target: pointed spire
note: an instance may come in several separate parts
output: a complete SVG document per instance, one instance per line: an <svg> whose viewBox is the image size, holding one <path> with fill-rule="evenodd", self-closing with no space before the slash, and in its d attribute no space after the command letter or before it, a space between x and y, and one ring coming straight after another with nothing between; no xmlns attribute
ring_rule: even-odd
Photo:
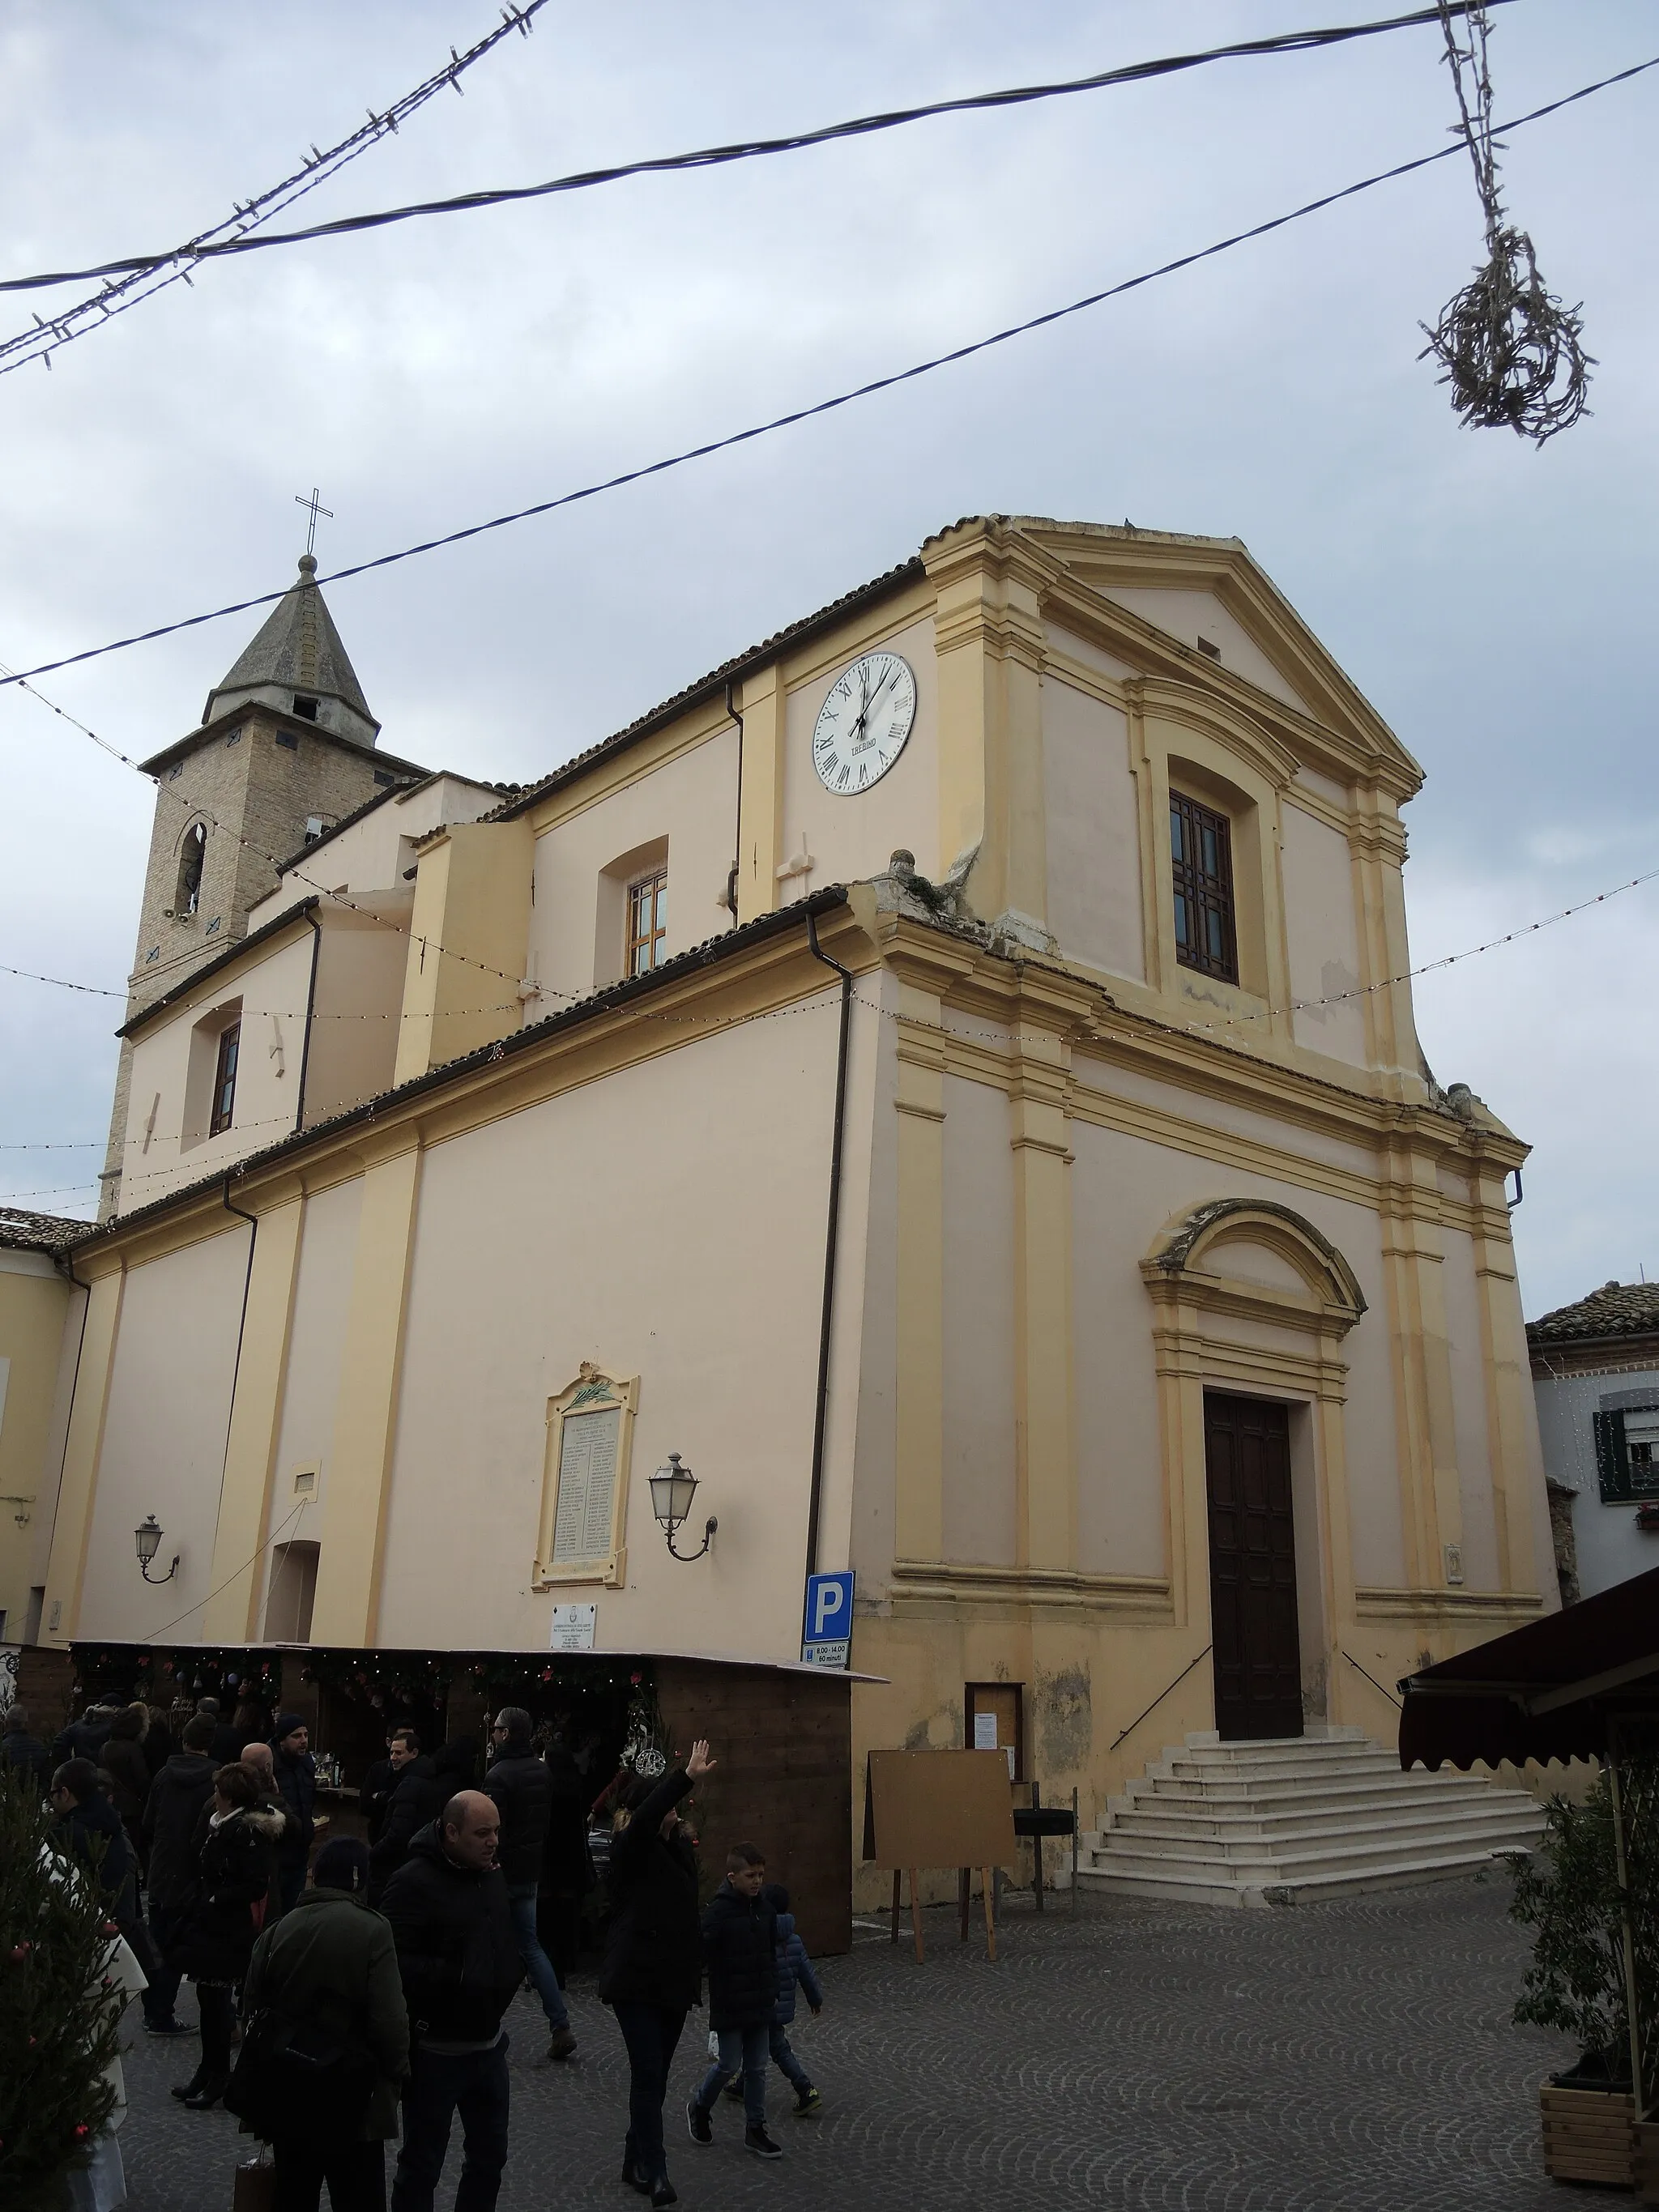
<svg viewBox="0 0 1659 2212"><path fill-rule="evenodd" d="M355 743L372 747L380 731L315 579L316 560L309 551L299 558L299 576L208 701L203 720L209 721L243 703L261 702L316 723Z"/></svg>

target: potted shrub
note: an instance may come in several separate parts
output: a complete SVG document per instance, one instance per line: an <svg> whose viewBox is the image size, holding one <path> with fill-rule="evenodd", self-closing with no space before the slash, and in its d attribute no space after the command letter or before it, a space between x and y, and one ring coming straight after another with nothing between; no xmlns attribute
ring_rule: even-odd
<svg viewBox="0 0 1659 2212"><path fill-rule="evenodd" d="M1547 1803L1546 1833L1535 1856L1517 1865L1510 1917L1534 1931L1533 1956L1513 2015L1516 2021L1555 2029L1573 2038L1579 2050L1575 2065L1551 2077L1540 2089L1547 2171L1557 2180L1633 2185L1634 2118L1621 1918L1611 1804L1605 1771L1582 1804L1555 1796Z"/></svg>

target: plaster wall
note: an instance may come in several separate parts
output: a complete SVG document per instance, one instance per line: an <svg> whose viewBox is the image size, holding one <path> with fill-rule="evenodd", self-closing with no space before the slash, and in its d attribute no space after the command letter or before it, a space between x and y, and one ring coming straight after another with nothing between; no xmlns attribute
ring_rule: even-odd
<svg viewBox="0 0 1659 2212"><path fill-rule="evenodd" d="M64 1341L70 1318L72 1288L46 1255L0 1248L0 1611L5 1617L0 1641L19 1642L26 1627L36 1549L41 1528L50 1529L58 1469L49 1449L54 1438L53 1413Z"/></svg>
<svg viewBox="0 0 1659 2212"><path fill-rule="evenodd" d="M1102 586L1103 595L1190 647L1198 647L1200 638L1219 647L1220 663L1285 703L1308 712L1306 703L1293 691L1271 660L1216 597L1206 592L1161 587L1108 588Z"/></svg>
<svg viewBox="0 0 1659 2212"><path fill-rule="evenodd" d="M1360 1067L1368 1064L1363 1000L1343 995L1357 992L1364 983L1352 867L1346 837L1301 808L1287 803L1281 809L1281 861L1291 1000L1302 1002L1292 1024L1297 1043Z"/></svg>
<svg viewBox="0 0 1659 2212"><path fill-rule="evenodd" d="M1620 1367L1614 1344L1603 1372L1534 1377L1534 1387L1545 1466L1549 1480L1573 1492L1572 1521L1581 1593L1586 1598L1659 1564L1659 1538L1638 1528L1636 1505L1602 1503L1595 1453L1593 1417L1607 1395L1659 1390L1659 1368ZM1551 1555L1546 1540L1538 1556L1546 1562Z"/></svg>
<svg viewBox="0 0 1659 2212"><path fill-rule="evenodd" d="M1066 656L1079 662L1094 672L1120 681L1133 678L1139 672L1131 665L1102 649L1089 640L1050 623L1044 623L1045 650L1049 656Z"/></svg>
<svg viewBox="0 0 1659 2212"><path fill-rule="evenodd" d="M1135 781L1130 769L1127 720L1124 713L1049 675L1042 690L1048 872L1048 922L1065 957L1139 981L1146 980L1140 840Z"/></svg>
<svg viewBox="0 0 1659 2212"><path fill-rule="evenodd" d="M1014 1339L1015 1196L1008 1100L1000 1090L948 1075L945 1079L944 1168L944 1551L949 1560L1012 1566L1017 1554Z"/></svg>
<svg viewBox="0 0 1659 2212"><path fill-rule="evenodd" d="M779 904L832 883L865 880L885 872L894 849L909 849L922 876L936 879L957 856L939 852L939 761L937 666L933 620L929 617L911 623L887 637L863 639L811 679L791 688L787 701L781 817L783 866L803 850L812 857L811 870L779 884ZM811 743L817 714L832 685L852 659L869 651L893 652L905 659L916 678L917 708L911 733L898 759L880 781L854 799L828 793L812 766Z"/></svg>
<svg viewBox="0 0 1659 2212"><path fill-rule="evenodd" d="M895 979L884 969L861 981L859 996L877 1001L882 1012L866 1017L875 1024L867 1191L864 1216L866 1238L865 1297L855 1352L858 1389L855 1482L848 1562L858 1575L856 1601L867 1606L886 1585L896 1550L897 1458L896 1419L898 1316L897 1249L899 1116L896 1109L899 1072L896 1024L890 1017L899 996Z"/></svg>
<svg viewBox="0 0 1659 2212"><path fill-rule="evenodd" d="M597 1601L597 1649L714 1650L751 1658L799 1657L839 994L824 992L805 1012L728 1029L430 1149L423 1163L410 1272L381 1589L379 1641L392 1645L545 1649L555 1601ZM529 1587L543 1492L548 1401L574 1381L584 1359L640 1381L628 1502L626 1587ZM677 1449L702 1481L693 1517L715 1511L721 1525L712 1555L689 1566L671 1559L652 1516L647 1478Z"/></svg>
<svg viewBox="0 0 1659 2212"><path fill-rule="evenodd" d="M340 908L324 908L318 917L323 923L305 1088L304 1121L307 1127L386 1091L392 1085L401 1028L412 895L407 889L393 898L380 895L374 902L377 921ZM505 999L507 992L481 975L482 1000Z"/></svg>
<svg viewBox="0 0 1659 2212"><path fill-rule="evenodd" d="M501 802L499 789L457 776L440 774L410 788L387 791L378 805L325 842L300 853L275 890L251 909L247 926L254 930L299 900L318 890L352 894L404 889L404 872L415 863L414 845L443 824L471 823Z"/></svg>
<svg viewBox="0 0 1659 2212"><path fill-rule="evenodd" d="M333 1436L364 1188L359 1178L314 1194L305 1200L287 1361L272 1469L268 1525L273 1540L319 1542L326 1536L330 1451ZM316 1468L319 1480L307 1504L295 1483L299 1470ZM270 1561L262 1578L268 1592Z"/></svg>
<svg viewBox="0 0 1659 2212"><path fill-rule="evenodd" d="M291 936L281 936L205 981L134 1037L120 1209L125 1213L220 1171L276 1142L296 1125L301 1052L310 982L312 932L301 920ZM210 1138L206 1133L217 1035L240 1009L242 1029L232 1126Z"/></svg>
<svg viewBox="0 0 1659 2212"><path fill-rule="evenodd" d="M212 1589L212 1559L251 1231L233 1221L224 1232L128 1271L122 1297L76 1631L82 1638L138 1642L167 1626L171 1639L186 1643L199 1635L200 1609ZM178 1574L161 1587L145 1583L136 1561L132 1530L152 1512L166 1532L155 1571L164 1573L175 1551L181 1556Z"/></svg>
<svg viewBox="0 0 1659 2212"><path fill-rule="evenodd" d="M1073 1062L1079 1080L1105 1097L1121 1101L1128 1109L1151 1109L1177 1147L1217 1161L1243 1154L1234 1140L1368 1179L1376 1176L1376 1159L1365 1145L1263 1110L1260 1110L1088 1054L1078 1054Z"/></svg>
<svg viewBox="0 0 1659 2212"><path fill-rule="evenodd" d="M734 726L725 720L703 740L632 781L619 785L538 835L526 975L541 990L526 1006L525 1020L537 1021L623 975L626 901L610 895L627 888L601 880L626 857L666 839L668 847L667 931L663 956L669 959L731 928L731 915L721 902L735 854L738 739ZM609 927L599 928L602 902Z"/></svg>

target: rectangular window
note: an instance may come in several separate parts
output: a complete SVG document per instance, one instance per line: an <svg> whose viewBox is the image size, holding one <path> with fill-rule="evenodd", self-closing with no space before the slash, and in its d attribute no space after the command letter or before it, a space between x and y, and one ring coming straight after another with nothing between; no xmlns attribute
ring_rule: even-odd
<svg viewBox="0 0 1659 2212"><path fill-rule="evenodd" d="M219 1036L209 1134L213 1137L232 1125L240 1044L240 1020L226 1028Z"/></svg>
<svg viewBox="0 0 1659 2212"><path fill-rule="evenodd" d="M1170 832L1176 954L1178 963L1234 983L1238 980L1231 848L1231 824L1226 817L1173 791L1170 794Z"/></svg>
<svg viewBox="0 0 1659 2212"><path fill-rule="evenodd" d="M633 883L629 889L625 974L631 976L647 973L663 963L665 932L667 871L664 867Z"/></svg>

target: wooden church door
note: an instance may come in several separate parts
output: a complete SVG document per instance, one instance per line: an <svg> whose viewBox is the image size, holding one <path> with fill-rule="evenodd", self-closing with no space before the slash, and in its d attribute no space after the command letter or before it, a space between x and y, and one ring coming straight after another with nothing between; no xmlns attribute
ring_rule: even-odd
<svg viewBox="0 0 1659 2212"><path fill-rule="evenodd" d="M1213 1661L1217 1727L1223 1740L1298 1737L1304 1733L1287 1410L1284 1404L1206 1392L1205 1404Z"/></svg>

